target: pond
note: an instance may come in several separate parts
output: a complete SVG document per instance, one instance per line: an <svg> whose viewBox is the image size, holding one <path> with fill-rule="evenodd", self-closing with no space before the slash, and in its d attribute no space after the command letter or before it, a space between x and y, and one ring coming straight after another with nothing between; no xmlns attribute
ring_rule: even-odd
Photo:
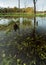
<svg viewBox="0 0 46 65"><path fill-rule="evenodd" d="M20 17L22 18L0 18L0 65L46 65L46 17L36 17L36 21L34 26L34 18L26 18Z"/></svg>

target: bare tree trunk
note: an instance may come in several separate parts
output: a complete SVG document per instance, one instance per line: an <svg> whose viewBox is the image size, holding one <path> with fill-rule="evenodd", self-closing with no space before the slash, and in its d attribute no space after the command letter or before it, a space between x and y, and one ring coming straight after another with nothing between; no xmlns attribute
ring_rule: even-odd
<svg viewBox="0 0 46 65"><path fill-rule="evenodd" d="M18 0L18 7L20 10L20 0Z"/></svg>
<svg viewBox="0 0 46 65"><path fill-rule="evenodd" d="M34 4L34 25L36 21L36 0L33 0Z"/></svg>
<svg viewBox="0 0 46 65"><path fill-rule="evenodd" d="M34 6L34 29L35 29L36 17L36 0L33 0Z"/></svg>

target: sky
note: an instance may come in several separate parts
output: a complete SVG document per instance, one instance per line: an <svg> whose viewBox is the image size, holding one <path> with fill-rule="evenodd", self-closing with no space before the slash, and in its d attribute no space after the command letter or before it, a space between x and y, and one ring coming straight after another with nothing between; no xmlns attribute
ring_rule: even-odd
<svg viewBox="0 0 46 65"><path fill-rule="evenodd" d="M18 7L18 0L0 0L0 7L16 7L14 6ZM36 10L40 11L44 10L42 11L46 10L46 0L37 0L36 5L36 7L37 5ZM23 8L26 6L27 7L33 7L33 0L20 0L20 7Z"/></svg>

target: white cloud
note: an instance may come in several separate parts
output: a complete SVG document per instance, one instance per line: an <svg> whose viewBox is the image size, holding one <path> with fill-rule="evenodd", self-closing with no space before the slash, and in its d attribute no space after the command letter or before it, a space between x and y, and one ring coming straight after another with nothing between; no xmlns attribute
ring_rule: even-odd
<svg viewBox="0 0 46 65"><path fill-rule="evenodd" d="M36 3L37 9L38 10L46 10L46 0L37 0L37 5Z"/></svg>
<svg viewBox="0 0 46 65"><path fill-rule="evenodd" d="M18 0L0 0L0 7L9 7L7 6L12 7L17 6L18 8ZM37 0L37 10L46 10L46 0ZM27 7L31 6L29 7L33 6L33 0L19 0L21 1L21 5L20 3L22 9L22 7L26 7L25 6L24 2L26 1L27 3L26 2L27 6L26 4Z"/></svg>

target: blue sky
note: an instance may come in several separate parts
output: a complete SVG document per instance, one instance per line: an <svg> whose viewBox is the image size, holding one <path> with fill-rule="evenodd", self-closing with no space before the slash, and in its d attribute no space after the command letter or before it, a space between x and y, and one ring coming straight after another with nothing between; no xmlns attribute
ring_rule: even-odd
<svg viewBox="0 0 46 65"><path fill-rule="evenodd" d="M0 0L0 7L12 7L17 6L18 8L18 0ZM40 10L44 10L42 11L46 10L46 0L37 0L37 4L35 5L37 5L36 9L40 11ZM33 0L20 0L21 2L20 6L21 4L21 8L24 8L25 6L28 7L33 7Z"/></svg>

